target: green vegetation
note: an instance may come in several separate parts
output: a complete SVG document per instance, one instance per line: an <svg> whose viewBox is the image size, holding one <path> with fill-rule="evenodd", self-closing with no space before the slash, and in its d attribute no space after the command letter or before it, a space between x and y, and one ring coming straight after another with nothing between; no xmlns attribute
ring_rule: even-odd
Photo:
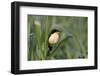
<svg viewBox="0 0 100 76"><path fill-rule="evenodd" d="M40 15L42 16L36 15L28 15L28 35L27 33L28 39L28 60L46 60L63 59L72 59L83 58L87 58L88 54L88 46L87 48L88 44L87 37L88 32L87 28L88 29L87 25L88 19L87 17L82 17L66 16L44 16ZM55 30L60 32L60 36L59 40L56 44L52 45L51 46L48 42L49 37L52 33L54 30L55 32ZM51 47L52 49L49 48Z"/></svg>

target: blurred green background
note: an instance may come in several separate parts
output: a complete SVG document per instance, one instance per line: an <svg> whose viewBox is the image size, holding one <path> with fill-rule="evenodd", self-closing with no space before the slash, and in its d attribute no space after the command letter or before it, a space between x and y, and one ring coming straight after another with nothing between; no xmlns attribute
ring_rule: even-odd
<svg viewBox="0 0 100 76"><path fill-rule="evenodd" d="M69 16L50 16L34 15L29 15L27 16L28 18L28 27L27 25L28 29L27 35L28 37L28 58L29 62L31 60L46 60L63 59L76 59L87 58L88 54L88 45L87 40L88 40L87 36L88 38L88 18L86 17ZM57 30L60 31L60 39L58 43L52 46L52 50L49 49L49 46L48 39L50 35L53 30Z"/></svg>

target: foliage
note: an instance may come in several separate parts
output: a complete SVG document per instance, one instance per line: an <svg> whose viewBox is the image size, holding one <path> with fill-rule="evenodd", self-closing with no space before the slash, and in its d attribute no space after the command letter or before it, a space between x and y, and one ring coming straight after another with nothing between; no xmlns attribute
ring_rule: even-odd
<svg viewBox="0 0 100 76"><path fill-rule="evenodd" d="M28 38L28 60L46 60L50 59L48 60L57 59L68 59L83 58L87 58L88 53L87 46L88 46L87 41L88 43L87 38L87 31L88 33L87 26L87 22L88 18L86 17L82 17L66 16L46 16L32 15L28 15L28 36L27 34ZM52 48L52 50L49 49L49 46L48 39L53 30L56 30L60 32L60 38L57 44L51 46Z"/></svg>

